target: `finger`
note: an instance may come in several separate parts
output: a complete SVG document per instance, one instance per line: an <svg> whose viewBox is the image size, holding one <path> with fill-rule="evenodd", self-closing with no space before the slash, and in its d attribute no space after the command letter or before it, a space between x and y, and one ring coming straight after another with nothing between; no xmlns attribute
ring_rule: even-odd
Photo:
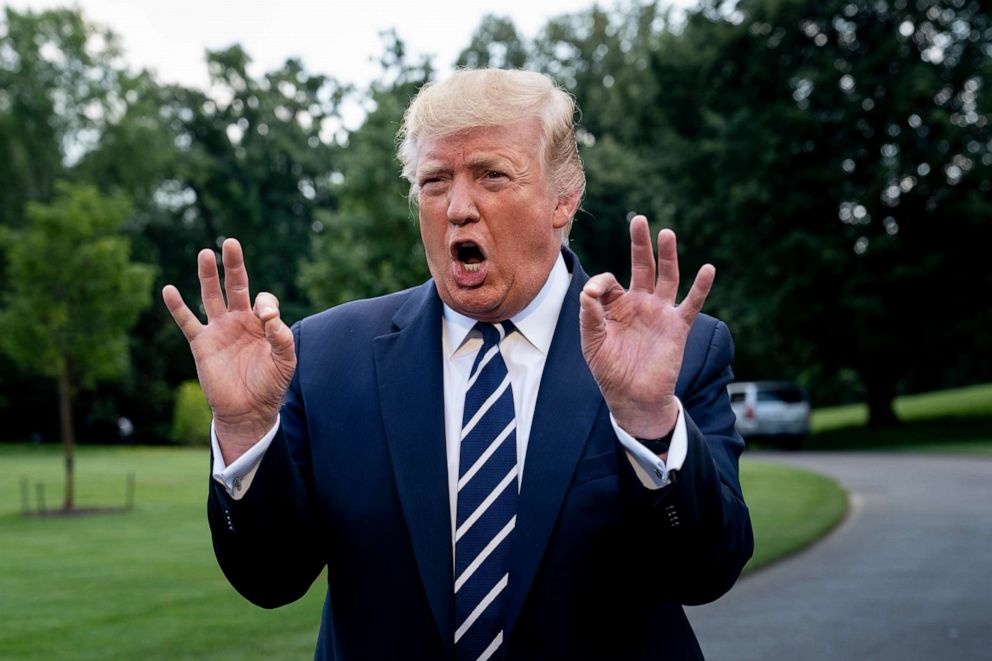
<svg viewBox="0 0 992 661"><path fill-rule="evenodd" d="M177 288L170 284L165 286L162 291L162 297L171 315L189 342L204 328L197 318L184 303L180 294Z"/></svg>
<svg viewBox="0 0 992 661"><path fill-rule="evenodd" d="M608 305L624 294L626 292L612 273L603 273L592 277L586 283L581 292L599 300L602 305Z"/></svg>
<svg viewBox="0 0 992 661"><path fill-rule="evenodd" d="M679 274L676 241L676 237L673 231L669 229L659 231L658 240L658 279L655 289L655 294L669 305L674 305L679 285Z"/></svg>
<svg viewBox="0 0 992 661"><path fill-rule="evenodd" d="M683 318L687 323L691 324L701 310L706 299L710 291L715 278L715 267L710 264L704 264L700 269L689 292L678 309Z"/></svg>
<svg viewBox="0 0 992 661"><path fill-rule="evenodd" d="M246 311L251 308L248 276L244 261L242 247L236 239L227 238L222 245L222 259L224 266L224 287L227 297L228 310Z"/></svg>
<svg viewBox="0 0 992 661"><path fill-rule="evenodd" d="M198 255L198 275L200 283L202 305L207 315L208 322L213 319L225 314L226 308L220 286L220 282L215 255L212 250L204 249Z"/></svg>
<svg viewBox="0 0 992 661"><path fill-rule="evenodd" d="M637 215L632 220L630 224L631 252L631 273L630 290L654 291L656 268L647 219L642 215Z"/></svg>

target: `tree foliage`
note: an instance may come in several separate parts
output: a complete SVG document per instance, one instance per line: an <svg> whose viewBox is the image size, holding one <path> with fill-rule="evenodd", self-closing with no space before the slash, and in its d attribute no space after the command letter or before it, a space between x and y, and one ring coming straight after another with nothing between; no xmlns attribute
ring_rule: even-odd
<svg viewBox="0 0 992 661"><path fill-rule="evenodd" d="M528 62L528 48L510 19L493 15L487 15L482 19L469 44L460 54L456 62L456 66L474 69L483 68L523 68Z"/></svg>
<svg viewBox="0 0 992 661"><path fill-rule="evenodd" d="M983 261L992 210L992 26L987 6L975 0L708 0L680 14L659 1L625 0L550 19L534 39L526 39L506 17L483 18L457 62L463 66L525 67L550 73L575 95L579 105L578 135L589 184L571 239L587 270L625 272L630 259L626 222L633 211L678 231L682 271L688 277L704 260L716 263L719 276L706 308L731 323L738 345L736 368L741 378L798 377L820 401L869 397L875 422L885 422L897 390L950 386L992 376L992 340L979 330L992 321L992 310L974 295L992 285ZM250 55L237 45L206 54L211 87L204 90L161 84L150 73L128 69L114 33L88 22L76 9L23 13L7 8L0 20L0 222L8 242L51 215L95 218L94 204L118 220L112 234L131 244L136 261L157 265L157 286L170 281L195 300L197 251L235 235L244 244L253 286L279 295L289 322L328 305L411 286L428 276L408 186L400 177L394 141L408 99L435 75L430 60L412 61L396 33L387 33L380 77L366 89L351 89L292 60L260 76L250 73ZM91 435L123 414L134 420L137 439L169 438L176 386L194 375L187 347L162 305L129 314L131 332L92 349L102 353L81 397L82 425ZM30 370L0 355L0 415L22 436L46 421L31 401L47 391L35 374L50 374L59 360L49 344L13 333L4 344L32 348ZM102 303L80 300L70 319L96 325ZM346 102L366 111L358 128L345 129L340 112ZM14 252L0 253L0 279L13 291ZM32 304L8 298L0 315L12 320ZM92 384L101 369L125 377L113 384Z"/></svg>
<svg viewBox="0 0 992 661"><path fill-rule="evenodd" d="M0 28L0 155L0 223L17 224L28 201L48 201L54 193L55 182L65 176L69 165L97 143L103 129L115 116L124 102L121 92L125 74L117 38L112 32L86 22L76 10L63 9L32 13L6 8Z"/></svg>
<svg viewBox="0 0 992 661"><path fill-rule="evenodd" d="M332 190L338 206L333 210L322 210L316 215L319 231L313 238L309 255L300 265L299 282L317 309L358 298L379 295L409 287L421 282L429 275L419 235L415 209L408 198L408 184L399 176L400 170L395 154L395 136L408 103L420 86L430 79L432 72L429 60L414 64L405 61L403 43L390 33L382 62L382 75L369 90L370 110L362 125L350 134L340 156Z"/></svg>
<svg viewBox="0 0 992 661"><path fill-rule="evenodd" d="M651 64L659 76L698 82L688 97L669 103L661 96L662 124L673 129L664 142L674 157L657 170L678 210L674 216L693 250L713 256L723 272L713 300L721 314L733 320L749 346L744 353L750 370L798 370L814 387L846 368L857 373L870 403L873 424L892 421L891 401L899 385L925 375L931 386L958 358L920 350L927 346L975 346L976 318L989 318L987 309L976 308L968 286L983 288L991 283L975 247L987 242L992 148L989 118L981 112L982 90L989 87L992 22L975 2L757 1L738 4L738 13L726 18L703 11L691 17L679 39L685 47L709 45L710 56L693 60L659 52ZM934 317L922 311L931 303L941 309ZM689 119L670 110L692 108Z"/></svg>
<svg viewBox="0 0 992 661"><path fill-rule="evenodd" d="M330 189L335 157L333 130L343 89L328 77L307 72L299 61L289 59L283 67L255 80L247 71L250 58L240 47L236 46L207 54L213 87L210 94L181 88L170 88L162 110L178 150L176 175L164 181L158 191L159 202L171 209L171 220L155 232L170 233L178 225L187 228L190 239L185 251L192 265L196 252L204 246L218 247L227 236L241 239L254 283L280 297L284 315L292 320L311 310L296 285L296 265L315 228L315 210L333 205Z"/></svg>
<svg viewBox="0 0 992 661"><path fill-rule="evenodd" d="M122 185L96 171L89 178L84 164L94 152L107 152L111 132L126 121L139 87L155 86L149 75L128 72L114 33L85 20L77 10L53 10L34 13L6 8L0 20L0 210L0 227L21 228L29 222L26 209L29 202L51 204L57 191L55 184L58 180L96 184L101 190L121 192L141 204L141 190L129 180ZM51 388L35 374L0 355L0 412L12 437L53 431L52 416L43 415ZM119 172L138 173L148 169L145 165L157 162L160 151L155 143L147 142L118 155L115 164ZM112 405L85 407L84 424L101 409L112 422L118 414ZM0 254L0 281L6 281L4 258Z"/></svg>
<svg viewBox="0 0 992 661"><path fill-rule="evenodd" d="M128 363L128 332L142 310L150 305L154 267L131 262L129 240L119 232L130 211L130 203L120 196L106 198L91 187L59 185L57 198L50 204L30 203L27 212L27 227L4 231L1 245L8 262L3 311L0 315L0 346L19 363L51 378L69 369L73 384L88 388L100 380L116 378L125 373Z"/></svg>
<svg viewBox="0 0 992 661"><path fill-rule="evenodd" d="M98 381L124 376L128 366L128 333L142 310L150 305L154 267L131 262L129 240L119 232L130 211L130 203L122 197L103 197L95 188L62 184L56 186L56 197L51 204L28 203L26 227L16 230L3 228L0 245L7 259L8 274L0 317L0 348L21 366L58 380L63 441L66 448L66 510L73 508L73 459L74 431L72 401L80 388L90 388Z"/></svg>
<svg viewBox="0 0 992 661"><path fill-rule="evenodd" d="M705 259L718 265L718 279L707 308L731 322L739 343L738 372L751 378L798 376L820 396L832 397L856 375L855 394L867 393L875 424L892 421L891 399L899 387L937 386L989 373L988 340L974 330L989 319L989 306L976 306L972 292L992 285L978 250L989 241L992 146L989 121L992 27L987 7L962 0L877 2L873 0L751 0L738 3L706 1L679 21L658 3L632 4L610 10L595 8L551 20L527 51L529 66L548 72L574 93L581 108L580 137L589 185L572 241L592 270L623 270L628 258L624 224L631 211L644 212L657 224L678 230L684 272L690 274ZM485 35L476 36L471 51L486 53ZM964 351L926 352L924 346L960 347ZM941 311L923 313L930 304Z"/></svg>

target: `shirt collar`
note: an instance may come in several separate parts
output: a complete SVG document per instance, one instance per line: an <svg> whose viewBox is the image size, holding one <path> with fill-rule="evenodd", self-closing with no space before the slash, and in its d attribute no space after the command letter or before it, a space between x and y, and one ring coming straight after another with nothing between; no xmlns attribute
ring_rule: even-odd
<svg viewBox="0 0 992 661"><path fill-rule="evenodd" d="M535 298L522 311L510 318L518 332L537 349L546 355L549 351L560 311L570 283L570 275L560 252L545 283ZM443 326L445 338L445 353L449 359L464 343L477 322L473 319L462 314L443 304Z"/></svg>

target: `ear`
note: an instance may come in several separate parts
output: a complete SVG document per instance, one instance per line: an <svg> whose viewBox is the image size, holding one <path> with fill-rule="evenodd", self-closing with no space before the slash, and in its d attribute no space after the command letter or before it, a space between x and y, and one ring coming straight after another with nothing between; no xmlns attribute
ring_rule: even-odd
<svg viewBox="0 0 992 661"><path fill-rule="evenodd" d="M581 195L579 191L560 195L554 212L553 221L553 228L558 229L566 227L573 217L577 209Z"/></svg>

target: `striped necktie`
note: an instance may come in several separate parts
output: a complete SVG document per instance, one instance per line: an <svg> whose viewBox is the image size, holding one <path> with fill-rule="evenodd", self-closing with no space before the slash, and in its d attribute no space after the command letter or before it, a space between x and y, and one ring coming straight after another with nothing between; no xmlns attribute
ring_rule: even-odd
<svg viewBox="0 0 992 661"><path fill-rule="evenodd" d="M456 617L455 648L458 661L475 661L497 656L503 643L503 620L508 579L509 549L513 536L518 492L515 413L512 391L506 366L499 349L499 342L515 329L510 321L504 321L497 325L478 323L484 342L476 357L467 384L461 435L455 542L455 603Z"/></svg>

